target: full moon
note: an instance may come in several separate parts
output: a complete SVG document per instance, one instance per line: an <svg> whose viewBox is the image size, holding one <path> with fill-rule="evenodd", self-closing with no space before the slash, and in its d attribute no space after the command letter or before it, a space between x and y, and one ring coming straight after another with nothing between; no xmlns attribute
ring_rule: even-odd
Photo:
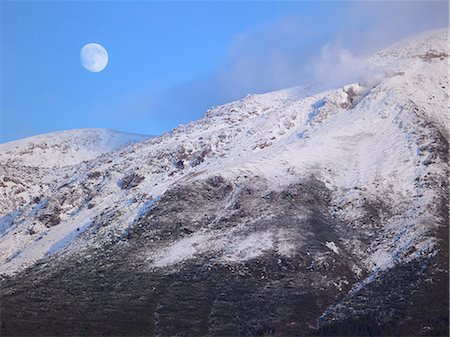
<svg viewBox="0 0 450 337"><path fill-rule="evenodd" d="M101 45L96 43L88 43L81 49L80 56L80 61L84 68L91 72L100 72L107 66L109 57L107 52L105 48Z"/></svg>

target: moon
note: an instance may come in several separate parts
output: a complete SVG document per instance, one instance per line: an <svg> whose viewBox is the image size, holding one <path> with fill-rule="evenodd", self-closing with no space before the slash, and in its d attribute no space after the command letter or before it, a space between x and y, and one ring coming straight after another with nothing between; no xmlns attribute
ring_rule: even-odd
<svg viewBox="0 0 450 337"><path fill-rule="evenodd" d="M102 45L95 43L89 43L84 45L80 53L80 61L84 68L91 72L96 72L94 73L100 72L105 69L108 63L109 58L108 54L106 50Z"/></svg>

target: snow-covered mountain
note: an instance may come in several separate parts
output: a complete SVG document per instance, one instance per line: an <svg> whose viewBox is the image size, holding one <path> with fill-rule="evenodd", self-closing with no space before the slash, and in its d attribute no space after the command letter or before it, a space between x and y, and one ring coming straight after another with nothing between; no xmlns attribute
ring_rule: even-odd
<svg viewBox="0 0 450 337"><path fill-rule="evenodd" d="M0 144L0 161L1 165L14 166L38 167L42 168L63 167L78 164L84 161L93 160L101 155L112 151L123 146L148 139L148 136L133 134L105 129L77 129L75 130L63 131L40 135L6 143Z"/></svg>
<svg viewBox="0 0 450 337"><path fill-rule="evenodd" d="M78 129L51 133L0 144L0 216L6 215L10 212L18 209L33 200L38 200L41 196L58 188L60 184L79 170L79 166L100 156L130 144L150 138L149 136L133 134L104 129ZM0 224L0 234L5 228L5 219Z"/></svg>
<svg viewBox="0 0 450 337"><path fill-rule="evenodd" d="M442 30L423 33L371 56L367 61L379 70L365 81L318 93L312 85L252 96L210 110L203 118L163 135L110 150L125 143L123 136L84 141L80 135L37 138L1 147L0 162L9 161L2 173L2 190L11 179L26 180L20 193L3 194L0 245L0 271L5 277L1 291L3 306L2 328L6 334L153 335L312 335L367 334L438 335L448 330L448 212L447 201L448 147L448 31ZM22 173L34 165L37 173Z"/></svg>

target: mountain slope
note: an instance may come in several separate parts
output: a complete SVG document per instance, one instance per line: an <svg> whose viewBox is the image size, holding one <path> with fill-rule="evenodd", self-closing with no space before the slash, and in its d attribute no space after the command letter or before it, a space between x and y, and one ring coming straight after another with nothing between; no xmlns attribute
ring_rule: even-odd
<svg viewBox="0 0 450 337"><path fill-rule="evenodd" d="M128 146L73 167L72 176L56 178L59 186L2 217L5 231L0 238L0 272L5 276L1 290L3 310L2 327L4 334L27 335L215 335L445 335L448 331L448 218L447 195L448 152L448 75L448 42L446 29L422 34L375 55L368 60L382 71L383 76L368 76L368 81L318 93L312 88L297 88L253 96L211 110L204 118L162 136Z"/></svg>
<svg viewBox="0 0 450 337"><path fill-rule="evenodd" d="M74 130L63 131L40 135L6 143L0 144L0 161L1 165L16 166L41 167L42 168L61 167L73 165L96 158L102 154L112 151L123 146L148 139L148 136L127 133L104 129L80 129Z"/></svg>
<svg viewBox="0 0 450 337"><path fill-rule="evenodd" d="M0 185L1 189L0 200L0 217L24 205L34 199L38 199L49 190L55 189L61 182L74 174L79 169L75 166L91 160L104 154L130 144L148 139L149 136L132 134L104 129L81 129L50 133L1 144L0 145Z"/></svg>

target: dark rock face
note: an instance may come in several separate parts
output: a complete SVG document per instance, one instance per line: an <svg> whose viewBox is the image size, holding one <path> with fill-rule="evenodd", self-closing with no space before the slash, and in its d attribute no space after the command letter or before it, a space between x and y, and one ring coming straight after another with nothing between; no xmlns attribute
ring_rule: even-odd
<svg viewBox="0 0 450 337"><path fill-rule="evenodd" d="M379 274L375 280L353 296L348 296L350 289L369 274L364 268L359 275L353 271L360 259L342 242L351 238L362 247L368 247L366 241L378 228L371 223L379 221L377 209L387 208L382 201L366 204L366 214L370 215L364 236L354 236L348 224L337 217L331 202L331 193L322 182L312 178L291 185L280 191L269 191L263 181L256 179L235 184L218 176L169 189L137 222L126 237L99 248L91 248L80 255L59 254L49 258L11 278L3 279L1 286L1 336L266 336L320 336L341 335L362 336L385 335L445 335L448 331L448 283L446 262L448 258L448 227L444 218L439 229L440 249L437 255L397 266ZM221 250L213 250L162 268L151 266L152 251L183 238L188 238L200 231L237 228L245 223L244 235L270 230L287 230L294 248L288 255L271 248L255 257L238 261L223 262ZM325 246L326 241L334 241L340 252L336 253ZM440 210L444 216L447 207L443 200Z"/></svg>
<svg viewBox="0 0 450 337"><path fill-rule="evenodd" d="M379 273L374 281L364 288L354 296L344 296L332 312L325 313L319 320L319 329L317 333L320 336L338 336L342 335L355 336L447 336L449 332L449 280L448 276L449 256L449 236L448 199L446 193L442 191L436 204L436 217L435 230L429 234L436 238L438 254L422 259L400 264L393 268ZM446 181L441 182L447 187Z"/></svg>
<svg viewBox="0 0 450 337"><path fill-rule="evenodd" d="M139 184L146 178L136 173L132 173L122 178L119 182L119 187L122 189L127 190L135 187L139 185Z"/></svg>
<svg viewBox="0 0 450 337"><path fill-rule="evenodd" d="M46 227L50 227L58 225L60 222L60 218L58 214L57 213L55 214L44 214L38 217L37 219L43 223L44 223Z"/></svg>
<svg viewBox="0 0 450 337"><path fill-rule="evenodd" d="M439 262L437 259L432 259L423 264L415 263L409 263L390 270L378 276L377 280L369 285L354 297L344 299L339 310L335 315L342 315L347 318L336 321L329 321L318 330L317 335L322 336L394 336L398 335L407 336L447 336L449 327L448 312L448 276L446 272L438 271L434 269Z"/></svg>
<svg viewBox="0 0 450 337"><path fill-rule="evenodd" d="M142 273L114 259L103 261L117 266L106 271L94 262L84 261L80 263L72 261L66 268L55 270L53 274L40 278L38 268L27 275L39 278L31 284L26 282L12 291L7 280L3 289L3 310L2 327L4 335L95 335L99 336L118 335L141 336L146 335L167 336L182 335L201 336L208 335L215 336L296 335L299 331L311 333L316 318L326 306L332 303L336 295L334 289L326 288L317 290L312 293L307 289L316 276L296 261L271 254L237 266L209 265L205 262L189 263L176 273L167 275L160 272Z"/></svg>

